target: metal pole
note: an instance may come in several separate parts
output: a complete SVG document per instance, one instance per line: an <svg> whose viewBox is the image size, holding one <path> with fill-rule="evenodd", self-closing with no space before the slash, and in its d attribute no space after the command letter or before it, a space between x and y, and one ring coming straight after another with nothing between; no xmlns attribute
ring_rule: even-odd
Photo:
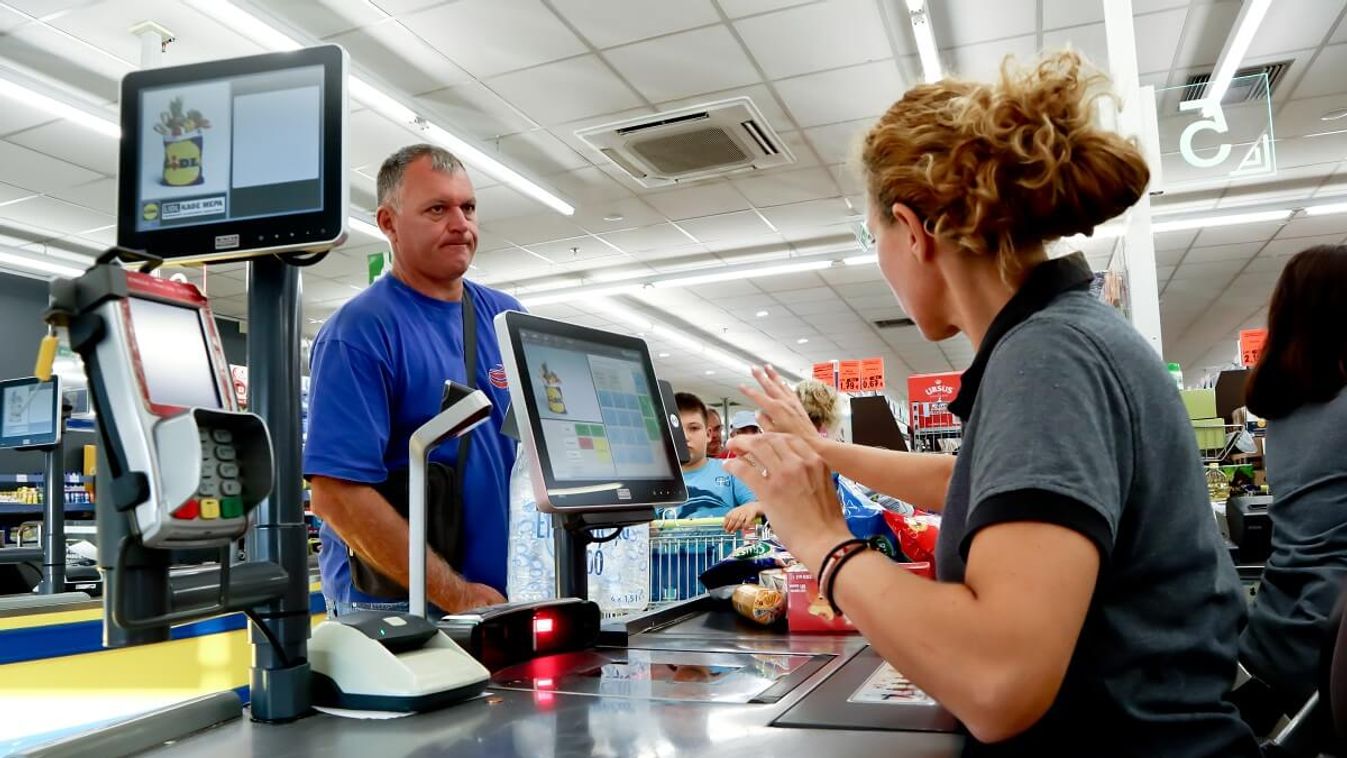
<svg viewBox="0 0 1347 758"><path fill-rule="evenodd" d="M43 554L42 581L39 590L41 594L57 594L65 591L66 546L65 541L65 493L64 489L63 442L59 442L45 453ZM58 418L55 422L64 426L63 418Z"/></svg>
<svg viewBox="0 0 1347 758"><path fill-rule="evenodd" d="M169 611L170 604L168 584L169 552L144 547L132 530L131 514L119 512L112 494L112 477L107 458L106 441L101 436L97 451L95 519L98 539L98 565L104 580L103 606L104 630L103 647L116 648L169 640L170 627L166 626L149 629L129 630L114 624L113 604L120 593L127 593L122 605L135 619L161 615ZM124 541L129 541L123 562L118 561L119 550Z"/></svg>
<svg viewBox="0 0 1347 758"><path fill-rule="evenodd" d="M588 531L580 524L574 524L575 529L568 528L568 521L571 517L561 514L553 514L553 529L557 593L558 598L576 597L582 599L588 599L587 550L589 539Z"/></svg>
<svg viewBox="0 0 1347 758"><path fill-rule="evenodd" d="M278 562L288 574L287 592L280 598L253 609L280 642L281 650L273 649L260 629L250 627L254 650L251 697L253 719L280 723L306 716L311 709L307 640L310 632L307 541L303 516L300 408L300 270L273 257L259 257L249 263L249 327L248 352L250 409L262 417L270 432L275 459L275 485L270 496L259 505L247 542L250 560Z"/></svg>

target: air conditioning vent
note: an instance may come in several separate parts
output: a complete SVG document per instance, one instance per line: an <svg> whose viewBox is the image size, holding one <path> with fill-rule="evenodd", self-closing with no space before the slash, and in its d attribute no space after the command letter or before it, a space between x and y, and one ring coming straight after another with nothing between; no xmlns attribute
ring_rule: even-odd
<svg viewBox="0 0 1347 758"><path fill-rule="evenodd" d="M912 319L903 317L905 318L883 319L872 322L876 328L883 329L907 327L916 325Z"/></svg>
<svg viewBox="0 0 1347 758"><path fill-rule="evenodd" d="M736 98L581 130L576 134L644 186L656 187L697 180L735 172L766 169L794 163L795 159L749 98Z"/></svg>
<svg viewBox="0 0 1347 758"><path fill-rule="evenodd" d="M1230 86L1222 101L1222 105L1232 105L1264 99L1274 93L1292 62L1288 60L1274 63L1255 66L1237 70ZM1198 100L1205 94L1212 72L1189 76L1180 95L1183 102ZM1266 73L1266 80L1259 76Z"/></svg>

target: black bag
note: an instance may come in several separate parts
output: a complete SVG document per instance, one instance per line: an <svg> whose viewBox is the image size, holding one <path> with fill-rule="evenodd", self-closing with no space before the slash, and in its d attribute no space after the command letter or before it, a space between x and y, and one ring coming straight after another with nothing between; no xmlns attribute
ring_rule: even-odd
<svg viewBox="0 0 1347 758"><path fill-rule="evenodd" d="M465 545L463 537L463 484L472 434L464 434L459 440L457 456L454 468L433 461L428 464L426 478L427 544L456 570L461 570ZM348 557L353 585L362 593L392 600L406 596L408 588L384 575L348 546ZM466 283L463 292L463 325L466 386L476 390L476 326L475 309ZM403 469L389 473L387 480L372 487L406 520L409 507L409 470Z"/></svg>

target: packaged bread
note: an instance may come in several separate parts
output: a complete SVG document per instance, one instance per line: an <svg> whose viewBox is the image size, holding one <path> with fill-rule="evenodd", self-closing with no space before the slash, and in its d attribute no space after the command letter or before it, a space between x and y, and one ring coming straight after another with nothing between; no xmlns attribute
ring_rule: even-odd
<svg viewBox="0 0 1347 758"><path fill-rule="evenodd" d="M763 625L770 625L781 619L786 610L786 595L779 590L755 584L743 584L735 588L731 597L732 603L737 612L749 619Z"/></svg>

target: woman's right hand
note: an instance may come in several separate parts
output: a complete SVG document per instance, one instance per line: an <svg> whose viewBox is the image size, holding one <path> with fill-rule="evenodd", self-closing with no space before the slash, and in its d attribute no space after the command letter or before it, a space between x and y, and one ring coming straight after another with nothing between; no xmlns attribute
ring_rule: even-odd
<svg viewBox="0 0 1347 758"><path fill-rule="evenodd" d="M760 408L758 417L764 431L797 435L808 441L816 440L819 435L796 394L772 366L762 368L754 367L751 372L761 388L757 389L744 385L740 386L741 391Z"/></svg>

